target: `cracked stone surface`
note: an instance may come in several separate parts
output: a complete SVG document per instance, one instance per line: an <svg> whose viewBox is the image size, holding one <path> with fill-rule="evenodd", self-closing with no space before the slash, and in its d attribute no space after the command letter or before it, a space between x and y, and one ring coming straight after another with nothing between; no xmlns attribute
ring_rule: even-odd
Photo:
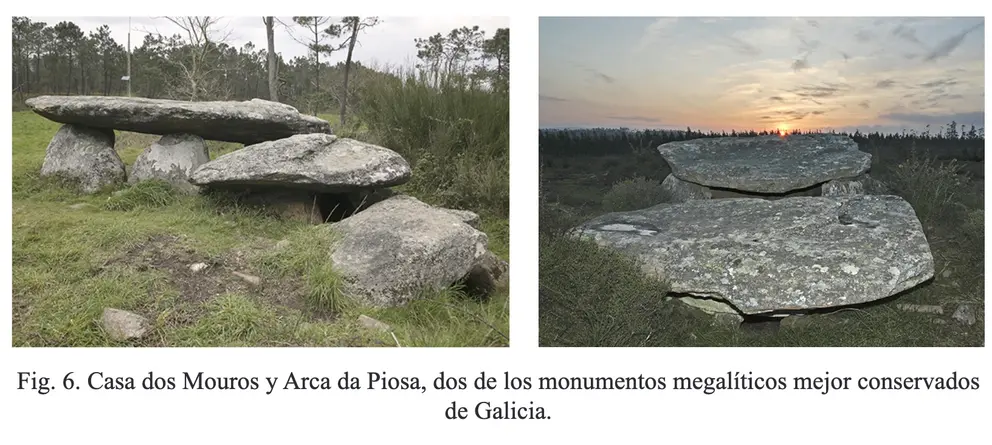
<svg viewBox="0 0 992 445"><path fill-rule="evenodd" d="M913 287L931 278L934 273L933 258L920 222L909 203L897 196L860 195L831 197L796 197L777 200L743 199L701 200L675 204L663 204L646 209L602 215L579 226L574 233L602 245L614 248L639 260L645 274L668 281L674 293L696 296L685 301L709 312L737 312L745 314L767 314L777 311L804 310L862 303L887 297Z"/></svg>
<svg viewBox="0 0 992 445"><path fill-rule="evenodd" d="M858 150L857 143L847 136L824 135L806 135L705 138L667 143L658 147L659 152L672 168L672 172L678 179L699 185L760 193L784 193L817 185L836 179L857 177L868 171L871 161L871 155Z"/></svg>

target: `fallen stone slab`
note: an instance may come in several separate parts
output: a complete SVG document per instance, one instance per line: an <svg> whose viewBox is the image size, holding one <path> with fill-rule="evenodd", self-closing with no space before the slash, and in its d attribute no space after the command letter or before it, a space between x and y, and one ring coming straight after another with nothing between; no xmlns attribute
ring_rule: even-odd
<svg viewBox="0 0 992 445"><path fill-rule="evenodd" d="M209 161L209 154L207 146L203 138L195 135L185 134L172 134L163 136L143 151L134 162L128 180L132 184L140 181L153 180L162 180L170 183L178 189L185 192L194 192L198 189L189 183L189 179L195 169Z"/></svg>
<svg viewBox="0 0 992 445"><path fill-rule="evenodd" d="M411 175L410 165L400 154L386 148L350 139L324 134L294 135L288 138L251 145L224 155L197 168L191 176L191 183L198 186L234 188L271 187L305 189L328 193L345 193L366 189L399 185L408 181Z"/></svg>
<svg viewBox="0 0 992 445"><path fill-rule="evenodd" d="M709 312L735 312L745 315L772 314L777 311L797 311L863 303L891 296L930 279L934 273L933 257L919 220L909 203L897 196L860 195L839 197L796 197L777 200L735 199L690 201L679 204L663 204L642 210L602 215L578 227L574 233L638 259L645 274L668 282L673 293L693 296L682 300Z"/></svg>
<svg viewBox="0 0 992 445"><path fill-rule="evenodd" d="M109 186L120 184L126 182L126 172L124 164L114 149L115 137L113 131L74 125L63 125L56 133L47 148L40 174L44 177L57 176L77 183L81 192L91 194Z"/></svg>
<svg viewBox="0 0 992 445"><path fill-rule="evenodd" d="M372 205L356 215L333 224L318 226L314 230L329 230L335 239L330 255L333 269L344 278L346 292L365 304L378 307L399 306L417 298L422 290L444 288L478 275L499 276L499 271L492 271L488 274L480 274L476 267L484 267L488 257L488 237L449 212L429 205L409 196L398 195ZM489 288L486 284L467 283L468 287Z"/></svg>
<svg viewBox="0 0 992 445"><path fill-rule="evenodd" d="M331 133L330 123L321 119L303 114L289 105L258 99L247 101L212 101L194 102L158 99L99 96L41 96L27 100L26 104L38 114L56 122L100 128L164 135L178 133L194 134L206 139L251 144L288 137L297 134L320 133Z"/></svg>
<svg viewBox="0 0 992 445"><path fill-rule="evenodd" d="M759 193L782 193L810 187L835 179L856 177L868 171L871 161L871 155L858 150L857 144L849 136L818 134L806 135L705 138L667 143L658 147L659 152L672 168L672 174L679 179L703 186Z"/></svg>

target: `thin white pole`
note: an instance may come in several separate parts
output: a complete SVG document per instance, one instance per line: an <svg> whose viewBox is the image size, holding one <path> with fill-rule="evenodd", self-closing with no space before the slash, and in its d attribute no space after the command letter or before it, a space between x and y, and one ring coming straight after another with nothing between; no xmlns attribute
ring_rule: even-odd
<svg viewBox="0 0 992 445"><path fill-rule="evenodd" d="M131 80L131 23L131 19L129 16L129 25L127 41L128 46L127 67L127 81L128 97L132 97Z"/></svg>

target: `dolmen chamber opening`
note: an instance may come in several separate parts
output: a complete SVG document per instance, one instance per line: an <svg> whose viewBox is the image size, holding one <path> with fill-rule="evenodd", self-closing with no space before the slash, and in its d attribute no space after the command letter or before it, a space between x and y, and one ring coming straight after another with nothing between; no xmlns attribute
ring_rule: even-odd
<svg viewBox="0 0 992 445"><path fill-rule="evenodd" d="M921 223L911 205L868 174L872 155L859 151L856 142L844 135L809 135L707 138L663 144L657 148L673 172L662 182L672 201L645 209L601 215L577 227L573 233L638 259L645 275L666 281L681 301L713 314L731 314L740 321L749 316L780 316L865 303L893 296L931 279L934 273L934 260Z"/></svg>
<svg viewBox="0 0 992 445"><path fill-rule="evenodd" d="M40 96L25 102L34 112L62 125L48 145L40 175L54 176L71 181L81 193L90 194L129 183L153 180L166 181L183 193L236 193L248 204L277 209L280 214L313 223L315 230L333 230L335 242L327 258L346 283L346 292L365 304L380 307L402 305L422 294L421 290L463 283L476 294L486 295L506 280L507 264L488 250L488 236L479 230L479 216L470 211L435 207L390 189L407 182L413 174L410 165L400 154L387 148L334 135L328 121L303 114L289 105L263 100L189 102L157 99L89 96ZM129 171L115 150L115 130L161 135L159 139L143 150ZM245 147L210 160L206 140L242 143Z"/></svg>

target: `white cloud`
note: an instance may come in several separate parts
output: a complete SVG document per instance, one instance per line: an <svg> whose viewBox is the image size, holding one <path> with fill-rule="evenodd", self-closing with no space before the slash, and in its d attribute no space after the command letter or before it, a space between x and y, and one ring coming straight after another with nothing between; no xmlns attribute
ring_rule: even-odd
<svg viewBox="0 0 992 445"><path fill-rule="evenodd" d="M634 53L639 53L665 36L667 30L674 26L679 20L677 17L662 17L657 19L646 27L639 43L634 49Z"/></svg>

